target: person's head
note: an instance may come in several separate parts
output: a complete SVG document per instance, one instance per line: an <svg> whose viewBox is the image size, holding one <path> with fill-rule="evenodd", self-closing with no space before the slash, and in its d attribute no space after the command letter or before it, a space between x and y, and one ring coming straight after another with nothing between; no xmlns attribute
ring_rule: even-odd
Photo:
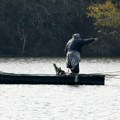
<svg viewBox="0 0 120 120"><path fill-rule="evenodd" d="M72 38L76 39L80 39L80 37L81 39L80 34L76 33L72 35Z"/></svg>

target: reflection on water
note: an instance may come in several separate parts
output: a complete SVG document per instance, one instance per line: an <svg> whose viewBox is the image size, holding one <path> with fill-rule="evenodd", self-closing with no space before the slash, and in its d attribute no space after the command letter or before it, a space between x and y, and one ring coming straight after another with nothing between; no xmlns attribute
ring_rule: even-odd
<svg viewBox="0 0 120 120"><path fill-rule="evenodd" d="M81 73L100 73L106 75L106 81L104 86L90 86L82 85L78 86L60 85L0 85L0 120L119 120L120 108L120 93L119 95L120 87L120 80L119 82L120 76L120 59L105 59L107 58L92 59L86 58L88 59L82 59L80 66ZM67 70L65 66L65 58L33 58L19 59L13 58L9 59L1 58L0 61L0 71L12 73L27 73L31 74L35 73L42 74L55 74L55 72L52 64L55 63L60 66L65 70Z"/></svg>

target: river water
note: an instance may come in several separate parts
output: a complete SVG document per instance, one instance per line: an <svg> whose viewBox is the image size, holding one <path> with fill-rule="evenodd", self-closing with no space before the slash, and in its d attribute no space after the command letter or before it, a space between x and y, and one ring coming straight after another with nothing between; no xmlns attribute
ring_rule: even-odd
<svg viewBox="0 0 120 120"><path fill-rule="evenodd" d="M0 120L119 120L120 118L120 59L100 58L94 59L86 58L81 61L80 65L80 69L81 73L100 73L106 75L105 84L104 86L100 86L94 85L95 86L85 85L74 86L66 85L0 85ZM52 64L55 63L59 66L61 66L64 70L68 70L65 67L65 59L61 58L20 58L22 59L16 58L0 58L0 71L11 73L18 73L41 74L55 74L55 72Z"/></svg>

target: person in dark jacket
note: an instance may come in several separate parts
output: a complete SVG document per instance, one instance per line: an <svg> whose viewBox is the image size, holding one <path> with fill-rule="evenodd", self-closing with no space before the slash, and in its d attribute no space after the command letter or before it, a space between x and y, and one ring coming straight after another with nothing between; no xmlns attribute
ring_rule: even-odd
<svg viewBox="0 0 120 120"><path fill-rule="evenodd" d="M85 45L89 44L97 40L97 38L82 39L80 36L80 34L76 33L77 34L73 34L72 38L68 41L65 47L66 57L66 64L67 68L69 68L70 69L72 73L79 73L79 64L81 57L80 56L81 48Z"/></svg>

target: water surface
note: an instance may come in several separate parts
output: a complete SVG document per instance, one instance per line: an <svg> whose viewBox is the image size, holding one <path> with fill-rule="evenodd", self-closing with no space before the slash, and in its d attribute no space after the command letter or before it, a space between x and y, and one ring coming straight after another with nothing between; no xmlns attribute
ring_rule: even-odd
<svg viewBox="0 0 120 120"><path fill-rule="evenodd" d="M101 58L97 59L91 59L87 58L82 60L80 64L80 69L81 73L100 73L106 75L105 85L101 86L93 85L95 86L85 85L74 86L64 85L0 85L0 120L119 120L120 114L120 92L119 94L120 88L120 59ZM12 73L18 73L41 74L55 74L55 72L52 64L55 63L62 68L67 71L65 67L65 59L63 58L22 58L24 59L8 58L10 59L0 58L0 71Z"/></svg>

